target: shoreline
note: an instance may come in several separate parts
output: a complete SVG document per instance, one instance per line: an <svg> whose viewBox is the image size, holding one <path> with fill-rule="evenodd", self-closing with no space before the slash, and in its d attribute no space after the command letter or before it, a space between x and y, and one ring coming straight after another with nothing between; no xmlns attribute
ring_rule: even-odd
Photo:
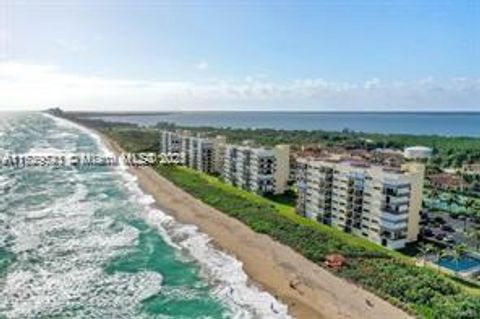
<svg viewBox="0 0 480 319"><path fill-rule="evenodd" d="M406 313L371 293L355 285L335 276L326 270L308 260L290 248L276 242L266 235L258 234L239 221L205 204L176 186L149 167L128 167L128 171L135 176L140 187L145 193L153 197L157 207L180 222L197 226L199 230L210 237L214 246L239 260L243 265L243 269L251 281L288 306L288 313L297 318L339 319L352 318L358 319L365 318L379 319L388 318L412 318ZM123 149L114 141L98 131L88 128L101 138L104 145L115 154L124 153Z"/></svg>

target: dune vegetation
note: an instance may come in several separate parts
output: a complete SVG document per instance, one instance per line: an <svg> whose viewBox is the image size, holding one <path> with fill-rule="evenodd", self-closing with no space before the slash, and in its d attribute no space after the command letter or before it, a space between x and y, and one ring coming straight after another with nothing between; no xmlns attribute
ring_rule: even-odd
<svg viewBox="0 0 480 319"><path fill-rule="evenodd" d="M418 267L412 259L397 252L388 250L361 238L350 235L302 217L296 214L293 207L271 201L265 198L225 184L217 178L184 167L160 166L157 171L175 184L201 200L228 215L241 221L257 232L268 235L279 242L289 246L318 265L323 266L325 258L328 254L339 253L347 257L347 266L334 272L335 274L362 286L403 309L422 318L437 318L472 319L477 318L480 311L480 293L478 289L465 286L453 280L448 276L428 267Z"/></svg>

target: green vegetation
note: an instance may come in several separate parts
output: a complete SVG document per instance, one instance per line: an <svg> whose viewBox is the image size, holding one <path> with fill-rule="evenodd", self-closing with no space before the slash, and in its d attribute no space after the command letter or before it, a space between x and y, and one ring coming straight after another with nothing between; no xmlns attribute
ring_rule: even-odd
<svg viewBox="0 0 480 319"><path fill-rule="evenodd" d="M327 254L340 253L347 257L347 266L335 272L339 276L360 285L392 303L422 318L441 319L447 318L462 319L476 319L480 311L480 290L474 286L467 285L459 278L448 276L428 267L417 267L412 259L397 252L387 250L382 247L358 237L350 235L295 214L289 197L273 198L276 202L225 184L216 178L186 168L159 166L156 171L200 200L241 221L257 232L266 234L281 243L290 247L322 267ZM436 153L430 164L434 166L460 166L463 162L480 159L480 139L454 137L366 134L347 131L341 132L257 130L244 130L205 128L188 128L194 131L202 131L212 135L222 134L227 136L230 142L236 142L246 139L252 139L261 144L270 145L279 143L304 144L316 144L321 143L327 146L340 146L348 149L357 148L371 149L378 147L402 147L410 145L423 145L433 147ZM113 138L128 151L155 151L157 138L154 130L110 125L106 127L85 123Z"/></svg>
<svg viewBox="0 0 480 319"><path fill-rule="evenodd" d="M241 129L206 127L177 127L178 128L186 129L196 132L202 132L210 136L221 135L225 135L230 142L240 142L247 139L253 140L262 145L273 145L283 143L295 145L321 144L327 147L339 147L347 149L361 149L370 150L381 147L394 148L402 148L414 145L420 145L430 147L434 150L434 155L428 164L431 171L435 171L442 167L461 167L463 164L480 160L480 139L473 137L453 137L434 135L383 134L364 133L347 130L336 132L318 130L312 131L296 130L292 131L286 130L262 129ZM176 126L170 123L158 123L157 128L167 128L171 129Z"/></svg>
<svg viewBox="0 0 480 319"><path fill-rule="evenodd" d="M455 137L432 135L386 134L356 132L346 129L340 132L325 131L319 130L312 131L298 130L252 129L242 129L207 127L183 127L170 123L161 122L157 124L156 128L167 129L187 129L195 133L200 132L208 136L225 135L230 143L237 143L247 139L252 140L262 145L271 146L282 143L294 145L320 145L337 148L370 150L382 147L401 149L408 146L419 145L430 147L434 150L434 155L428 162L428 173L435 173L446 167L460 167L464 164L480 161L480 138L470 137ZM97 129L115 131L123 131L124 137L135 132L146 132L151 131L134 124L106 122L99 120L75 117L75 114L64 113L63 116ZM468 182L480 184L480 176L466 176ZM137 142L143 140L133 140Z"/></svg>
<svg viewBox="0 0 480 319"><path fill-rule="evenodd" d="M141 127L136 124L120 122L109 122L98 119L86 118L77 117L84 114L87 115L90 113L66 113L59 109L52 109L48 111L54 115L68 119L99 131L116 141L127 151L132 153L139 152L158 152L159 146L159 133L157 129Z"/></svg>
<svg viewBox="0 0 480 319"><path fill-rule="evenodd" d="M424 207L425 207L432 211L447 211L452 217L455 216L465 215L470 217L480 223L480 199L478 195L474 196L463 193L458 193L451 191L443 191L433 188L426 187L424 190Z"/></svg>
<svg viewBox="0 0 480 319"><path fill-rule="evenodd" d="M225 184L216 178L186 168L161 166L156 169L161 174L202 201L243 222L257 232L266 234L280 242L291 247L312 261L322 266L326 255L339 252L348 258L348 266L336 272L336 274L358 284L408 311L425 318L477 318L480 311L480 301L478 289L465 287L432 269L417 267L411 259L396 252L390 251L363 239L349 235L295 214L293 207L285 204L279 204L267 199Z"/></svg>
<svg viewBox="0 0 480 319"><path fill-rule="evenodd" d="M135 153L138 152L158 152L159 144L159 134L157 130L150 129L114 128L108 128L103 130L103 133L107 135L113 139L121 144L123 148L129 152Z"/></svg>

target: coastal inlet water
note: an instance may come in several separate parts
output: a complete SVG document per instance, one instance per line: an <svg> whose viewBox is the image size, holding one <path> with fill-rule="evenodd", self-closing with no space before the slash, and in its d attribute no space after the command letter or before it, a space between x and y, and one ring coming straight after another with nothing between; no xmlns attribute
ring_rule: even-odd
<svg viewBox="0 0 480 319"><path fill-rule="evenodd" d="M123 168L92 167L36 168L13 168L1 167L0 172L0 318L288 318L286 306L278 302L269 294L249 283L239 261L213 248L209 243L209 238L190 225L182 225L152 206L152 198L141 192L135 179ZM11 153L30 154L103 153L107 151L96 136L69 122L34 113L16 114L0 114L0 156Z"/></svg>
<svg viewBox="0 0 480 319"><path fill-rule="evenodd" d="M110 121L135 123L142 125L154 125L159 122L169 122L184 126L204 126L242 128L264 128L290 130L314 130L339 131L346 129L362 132L379 133L400 133L422 135L428 135L432 134L454 136L480 136L480 113L383 113L361 112L344 113L328 112L174 112L165 114L153 115L103 116L98 118Z"/></svg>

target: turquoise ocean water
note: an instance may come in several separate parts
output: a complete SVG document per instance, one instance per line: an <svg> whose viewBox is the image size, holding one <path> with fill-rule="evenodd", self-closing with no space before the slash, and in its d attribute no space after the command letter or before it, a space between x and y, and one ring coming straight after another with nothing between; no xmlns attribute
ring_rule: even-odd
<svg viewBox="0 0 480 319"><path fill-rule="evenodd" d="M152 198L141 192L134 178L123 168L94 167L86 168L4 168L0 169L0 318L287 318L287 309L269 294L250 284L238 260L213 248L209 243L209 238L191 225L183 225L152 206ZM0 156L11 153L30 154L103 153L108 152L95 136L74 124L36 113L0 114Z"/></svg>

